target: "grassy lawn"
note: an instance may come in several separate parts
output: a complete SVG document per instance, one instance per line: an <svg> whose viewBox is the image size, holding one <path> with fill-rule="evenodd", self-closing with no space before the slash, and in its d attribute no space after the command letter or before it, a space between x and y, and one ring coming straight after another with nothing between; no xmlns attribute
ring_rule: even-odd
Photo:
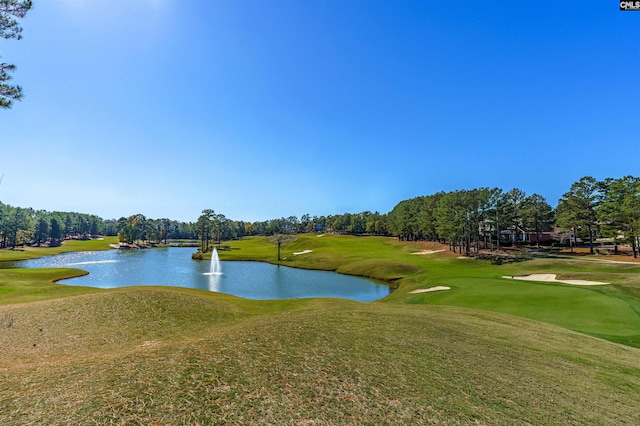
<svg viewBox="0 0 640 426"><path fill-rule="evenodd" d="M151 287L105 290L57 285L51 281L83 272L74 269L0 270L0 418L0 424L316 424L516 424L599 425L640 424L640 362L640 313L640 266L544 259L499 265L479 260L459 259L447 252L412 256L415 251L434 248L428 244L402 243L390 238L303 235L282 247L282 265L332 270L384 280L397 289L381 302L363 303L334 299L255 301L199 290ZM276 261L276 246L261 237L231 243L231 250L219 252L222 259ZM608 286L591 287L508 280L500 277L543 272L569 278L612 282ZM412 295L409 291L440 285L449 286L452 290ZM313 252L294 256L305 249Z"/></svg>
<svg viewBox="0 0 640 426"><path fill-rule="evenodd" d="M12 249L4 249L0 250L0 261L12 261L25 260L45 256L58 254L68 252L93 251L98 250L106 250L110 249L109 244L118 242L118 237L105 237L104 239L98 240L65 240L62 245L55 247L28 247Z"/></svg>
<svg viewBox="0 0 640 426"><path fill-rule="evenodd" d="M83 270L71 268L54 268L20 269L0 269L0 306L21 303L25 303L52 299L89 293L102 292L103 290L89 287L73 286L68 286L54 283L56 281L75 277L87 274Z"/></svg>
<svg viewBox="0 0 640 426"><path fill-rule="evenodd" d="M488 261L458 258L447 251L426 255L410 254L425 249L443 250L432 243L402 243L391 238L300 235L297 241L283 246L281 253L283 265L305 268L321 268L349 274L365 276L389 282L392 287L399 287L382 302L389 303L445 305L474 308L513 315L543 322L634 346L640 347L640 264L622 264L553 259L536 259L512 264L494 265ZM274 262L276 254L275 246L260 238L253 238L231 244L233 250L221 252L221 259L257 259ZM594 287L552 283L517 281L501 278L504 276L543 273L556 273L559 278L611 282L611 285ZM411 290L447 285L451 290L431 293L409 294ZM292 253L313 249L313 252L297 256Z"/></svg>
<svg viewBox="0 0 640 426"><path fill-rule="evenodd" d="M637 362L640 351L555 327L510 316L454 307L356 303L342 300L309 300L257 302L198 291L162 288L130 288L0 307L0 318L16 318L13 326L0 330L0 345L4 348L0 366L1 424L361 424L637 424L640 419L640 367Z"/></svg>

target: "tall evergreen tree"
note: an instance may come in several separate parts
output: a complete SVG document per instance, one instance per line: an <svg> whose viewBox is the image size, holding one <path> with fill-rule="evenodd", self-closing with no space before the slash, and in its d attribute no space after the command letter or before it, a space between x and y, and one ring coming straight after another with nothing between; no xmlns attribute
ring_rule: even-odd
<svg viewBox="0 0 640 426"><path fill-rule="evenodd" d="M533 230L536 234L536 241L537 247L540 247L540 236L541 232L547 229L553 222L553 208L548 203L544 197L538 194L532 194L524 199L523 203L524 207L523 208L524 222L528 230Z"/></svg>
<svg viewBox="0 0 640 426"><path fill-rule="evenodd" d="M48 222L44 216L40 216L37 220L34 237L35 243L39 246L44 242L45 242L49 239L50 233L49 229L50 227Z"/></svg>
<svg viewBox="0 0 640 426"><path fill-rule="evenodd" d="M616 238L621 236L631 244L634 258L638 256L638 240L640 236L640 178L631 176L626 176L619 179L608 179L603 182L602 187L602 201L598 209L598 218L605 224L604 229L605 233Z"/></svg>
<svg viewBox="0 0 640 426"><path fill-rule="evenodd" d="M503 227L505 212L505 207L504 194L502 189L497 187L489 190L489 212L488 212L490 223L493 223L493 232L495 232L496 246L497 250L500 250L501 234L501 227ZM491 244L491 248L493 251L493 247Z"/></svg>
<svg viewBox="0 0 640 426"><path fill-rule="evenodd" d="M424 237L432 241L437 241L438 237L437 226L436 209L441 199L444 195L444 192L439 192L432 195L426 196L422 198L422 204L420 207L420 211L417 219L420 232Z"/></svg>
<svg viewBox="0 0 640 426"><path fill-rule="evenodd" d="M23 18L32 6L32 0L0 0L0 38L21 40L22 36L22 29L17 20ZM12 85L7 83L12 79L10 73L14 71L16 67L12 64L0 63L0 108L9 108L13 105L13 101L21 100L23 96L22 88L17 85Z"/></svg>
<svg viewBox="0 0 640 426"><path fill-rule="evenodd" d="M195 233L200 236L201 246L201 251L204 253L208 251L213 227L212 221L215 216L214 210L210 209L206 209L202 211L202 212L194 226Z"/></svg>
<svg viewBox="0 0 640 426"><path fill-rule="evenodd" d="M51 242L55 242L61 239L62 237L62 233L59 222L55 218L51 218L50 223L50 234Z"/></svg>
<svg viewBox="0 0 640 426"><path fill-rule="evenodd" d="M526 197L525 192L517 188L514 188L504 194L504 198L506 214L508 216L510 224L513 228L513 236L515 245L519 245L520 241L519 229L521 230L524 211L524 201Z"/></svg>
<svg viewBox="0 0 640 426"><path fill-rule="evenodd" d="M577 182L573 183L569 191L562 196L558 203L556 214L557 223L559 227L566 229L582 229L586 230L589 239L590 253L594 254L593 243L594 236L599 227L597 211L600 200L601 191L601 186L596 179L590 176L585 176Z"/></svg>

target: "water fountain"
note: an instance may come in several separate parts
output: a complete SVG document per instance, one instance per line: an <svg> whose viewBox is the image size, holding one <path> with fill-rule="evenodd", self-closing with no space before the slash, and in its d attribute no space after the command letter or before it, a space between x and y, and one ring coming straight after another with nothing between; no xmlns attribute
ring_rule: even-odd
<svg viewBox="0 0 640 426"><path fill-rule="evenodd" d="M210 272L204 274L207 275L222 275L221 266L221 265L217 251L218 250L214 247L213 251L212 252L210 268Z"/></svg>

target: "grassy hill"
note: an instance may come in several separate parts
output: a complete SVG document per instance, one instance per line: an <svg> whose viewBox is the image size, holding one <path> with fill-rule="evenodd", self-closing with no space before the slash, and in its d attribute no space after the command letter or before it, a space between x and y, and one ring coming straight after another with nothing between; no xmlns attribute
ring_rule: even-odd
<svg viewBox="0 0 640 426"><path fill-rule="evenodd" d="M53 278L81 273L77 270L0 270L0 424L455 424L570 424L589 425L640 424L640 349L610 341L638 342L638 266L541 259L506 265L457 258L445 252L428 255L411 255L425 245L399 243L393 239L303 236L283 247L284 265L337 270L389 280L396 290L382 302L363 303L334 299L254 301L197 290L152 287L102 290L52 284ZM607 280L616 284L598 288L504 280L500 276L550 271L568 277ZM273 260L276 246L258 237L232 244L233 250L220 253L223 258ZM410 295L411 289L448 285L452 290ZM303 249L314 252L294 256Z"/></svg>

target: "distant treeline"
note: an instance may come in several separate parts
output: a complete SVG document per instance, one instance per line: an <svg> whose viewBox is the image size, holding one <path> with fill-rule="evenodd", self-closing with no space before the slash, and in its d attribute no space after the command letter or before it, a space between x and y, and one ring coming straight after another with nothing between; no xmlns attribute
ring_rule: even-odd
<svg viewBox="0 0 640 426"><path fill-rule="evenodd" d="M249 235L270 235L283 233L328 232L355 234L391 235L403 240L428 240L449 243L452 250L467 254L478 251L482 248L499 249L504 245L567 243L587 242L592 252L594 239L601 237L608 237L615 243L624 242L631 245L634 256L638 256L640 221L640 177L626 176L622 178L598 181L592 177L585 177L574 183L558 202L555 210L540 193L528 195L517 187L507 191L497 188L484 188L437 193L401 201L387 214L365 212L323 216L304 215L299 219L295 216L253 223L231 221L211 210L205 210L196 223L195 230L204 251L209 249L212 243Z"/></svg>
<svg viewBox="0 0 640 426"><path fill-rule="evenodd" d="M386 227L386 216L379 213L364 212L355 214L347 213L339 215L317 216L304 215L299 219L295 216L264 221L246 222L229 220L223 214L217 214L211 209L205 209L194 225L194 229L200 240L202 251L208 251L213 244L246 236L261 235L266 236L278 234L286 234L316 232L332 232L356 234L363 234L388 235Z"/></svg>
<svg viewBox="0 0 640 426"><path fill-rule="evenodd" d="M211 209L204 210L196 222L188 223L165 219L150 219L140 214L107 220L89 214L39 211L0 204L0 247L11 247L26 244L58 244L67 238L90 238L98 235L119 236L121 242L165 242L170 239L199 239L204 251L210 250L213 244L248 236L314 232L325 232L395 236L402 240L428 240L450 243L452 250L468 254L482 248L499 249L504 245L512 245L549 243L558 238L558 232L551 234L552 229L564 234L568 243L587 241L593 252L593 241L599 237L610 237L615 243L626 242L632 246L634 257L638 255L640 220L640 177L627 176L617 179L608 178L600 182L591 177L585 177L574 183L558 202L554 210L544 197L538 194L528 195L517 187L505 192L499 188L484 188L437 193L401 201L386 215L375 212L348 213L324 216L306 215L252 222L231 220Z"/></svg>
<svg viewBox="0 0 640 426"><path fill-rule="evenodd" d="M195 239L196 237L192 224L168 219L148 219L141 215L136 215L125 218L105 220L95 215L72 212L52 212L27 208L14 207L0 203L0 247L9 248L25 245L59 245L64 239L81 239L94 238L100 235L109 236L121 235L121 241L131 242L135 240L148 241L165 241L169 239Z"/></svg>
<svg viewBox="0 0 640 426"><path fill-rule="evenodd" d="M0 203L0 247L13 247L26 244L55 244L64 239L86 235L99 235L101 219L94 215L76 213L50 212L28 208L14 207Z"/></svg>

